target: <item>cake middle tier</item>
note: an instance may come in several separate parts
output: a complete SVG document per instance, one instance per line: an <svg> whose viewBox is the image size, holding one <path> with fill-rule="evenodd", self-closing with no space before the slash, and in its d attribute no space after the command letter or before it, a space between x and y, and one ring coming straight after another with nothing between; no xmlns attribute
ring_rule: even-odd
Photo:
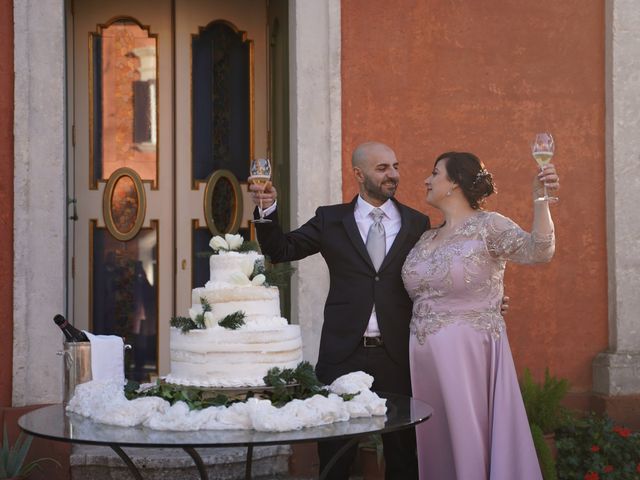
<svg viewBox="0 0 640 480"><path fill-rule="evenodd" d="M280 317L280 299L277 287L249 286L239 286L234 288L229 287L221 288L197 288L192 291L192 302L194 308L199 308L203 299L208 302L211 308L211 316L216 322L229 315L242 310L247 318L256 317Z"/></svg>

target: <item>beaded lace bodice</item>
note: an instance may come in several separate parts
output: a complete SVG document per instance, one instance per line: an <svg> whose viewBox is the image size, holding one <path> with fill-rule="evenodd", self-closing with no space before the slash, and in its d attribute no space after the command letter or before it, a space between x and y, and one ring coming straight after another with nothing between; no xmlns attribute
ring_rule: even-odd
<svg viewBox="0 0 640 480"><path fill-rule="evenodd" d="M434 242L438 229L427 230L408 255L402 270L402 276L406 289L414 303L410 328L412 335L416 335L419 342L424 344L425 336L434 334L447 325L463 322L480 331L486 331L498 339L506 326L500 312L503 291L504 272L507 260L523 263L548 262L554 254L555 240L554 234L542 235L526 232L510 219L494 212L478 212L464 222L447 238L440 243Z"/></svg>

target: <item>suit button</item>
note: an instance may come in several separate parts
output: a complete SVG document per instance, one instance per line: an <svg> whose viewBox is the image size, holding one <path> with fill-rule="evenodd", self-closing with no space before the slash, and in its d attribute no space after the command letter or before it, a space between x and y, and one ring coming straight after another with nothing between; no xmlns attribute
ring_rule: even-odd
<svg viewBox="0 0 640 480"><path fill-rule="evenodd" d="M380 280L379 276L375 276L374 279L375 277L375 281L379 281Z"/></svg>

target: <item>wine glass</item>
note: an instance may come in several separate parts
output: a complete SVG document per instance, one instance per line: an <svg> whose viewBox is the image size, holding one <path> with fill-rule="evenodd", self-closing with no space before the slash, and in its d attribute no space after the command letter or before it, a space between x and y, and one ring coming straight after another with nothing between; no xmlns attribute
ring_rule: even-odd
<svg viewBox="0 0 640 480"><path fill-rule="evenodd" d="M542 170L542 168L551 161L554 154L554 139L550 133L537 133L531 147L532 155ZM554 203L558 201L558 197L550 196L548 195L547 190L546 183L543 183L544 195L535 199L535 202L545 202Z"/></svg>
<svg viewBox="0 0 640 480"><path fill-rule="evenodd" d="M261 186L263 192L271 176L272 170L270 161L265 158L252 159L250 166L250 175L247 179L252 183ZM258 209L260 217L251 221L255 223L269 223L272 221L265 218L262 203L262 198L260 198L260 202Z"/></svg>

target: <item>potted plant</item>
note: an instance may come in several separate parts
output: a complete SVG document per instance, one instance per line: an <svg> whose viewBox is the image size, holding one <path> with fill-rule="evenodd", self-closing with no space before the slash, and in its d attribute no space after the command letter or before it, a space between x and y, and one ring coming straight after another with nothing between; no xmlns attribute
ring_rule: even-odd
<svg viewBox="0 0 640 480"><path fill-rule="evenodd" d="M26 478L34 469L39 468L41 463L49 461L61 466L56 460L51 458L43 458L37 459L25 464L25 460L31 445L33 439L34 438L21 432L13 445L9 445L6 423L3 427L3 441L0 447L0 479L17 479Z"/></svg>
<svg viewBox="0 0 640 480"><path fill-rule="evenodd" d="M362 476L363 480L380 480L384 479L384 475L385 469L384 465L383 444L381 434L370 434L365 441L360 442L359 447L359 453L362 470Z"/></svg>
<svg viewBox="0 0 640 480"><path fill-rule="evenodd" d="M544 479L549 480L556 480L555 459L557 455L555 444L555 431L567 421L569 416L567 409L561 403L570 387L567 380L551 376L548 367L545 371L545 377L542 383L535 382L529 370L526 368L520 381L520 387L533 438Z"/></svg>
<svg viewBox="0 0 640 480"><path fill-rule="evenodd" d="M557 435L558 458L557 469L559 478L566 480L640 480L640 433L635 433L628 429L615 424L610 418L592 413L587 417L573 419L558 430Z"/></svg>

